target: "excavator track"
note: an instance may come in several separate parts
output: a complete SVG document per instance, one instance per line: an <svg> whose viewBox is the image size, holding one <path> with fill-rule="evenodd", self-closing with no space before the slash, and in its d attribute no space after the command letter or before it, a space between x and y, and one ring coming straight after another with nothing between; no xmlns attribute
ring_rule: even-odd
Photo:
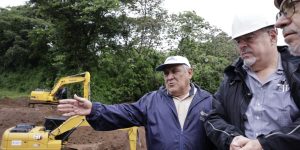
<svg viewBox="0 0 300 150"><path fill-rule="evenodd" d="M50 102L42 101L33 100L29 100L27 106L31 108L35 108L35 105L40 105L38 104L45 105L58 105L58 102L52 102L54 101Z"/></svg>

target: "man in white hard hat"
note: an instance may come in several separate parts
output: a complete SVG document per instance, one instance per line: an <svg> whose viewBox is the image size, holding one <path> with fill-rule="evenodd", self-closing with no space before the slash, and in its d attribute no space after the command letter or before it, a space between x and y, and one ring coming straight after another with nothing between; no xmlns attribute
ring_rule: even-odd
<svg viewBox="0 0 300 150"><path fill-rule="evenodd" d="M159 90L148 93L135 103L127 104L105 105L98 102L91 103L91 102L80 97L75 96L74 99L59 100L58 110L64 113L65 116L80 115L85 115L88 122L95 130L112 130L121 128L125 128L133 126L144 126L146 131L147 149L150 150L206 150L210 150L213 145L207 137L205 131L203 123L200 119L202 114L208 113L211 108L212 95L191 82L193 71L187 58L180 56L171 56L166 59L164 63L160 65L155 69L158 71L162 71L164 76L165 86L162 86Z"/></svg>
<svg viewBox="0 0 300 150"><path fill-rule="evenodd" d="M300 73L299 64L300 60L290 54L286 48L277 48L277 31L274 26L274 22L262 14L241 14L234 17L232 28L232 38L236 43L240 56L234 63L226 68L224 72L224 80L214 96L213 109L208 115L205 122L205 126L208 136L219 149L226 150L295 150L300 148L300 116L299 112L300 100Z"/></svg>
<svg viewBox="0 0 300 150"><path fill-rule="evenodd" d="M300 4L300 0L274 0L275 5L279 10L279 12L276 17L277 20L275 26L279 28L282 28L283 35L285 39L285 42L289 45L289 49L290 51L293 55L300 56Z"/></svg>

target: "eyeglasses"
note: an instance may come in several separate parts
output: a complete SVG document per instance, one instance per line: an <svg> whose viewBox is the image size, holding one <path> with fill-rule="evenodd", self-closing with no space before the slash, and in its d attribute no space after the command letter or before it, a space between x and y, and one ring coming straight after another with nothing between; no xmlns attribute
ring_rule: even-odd
<svg viewBox="0 0 300 150"><path fill-rule="evenodd" d="M296 7L295 6L297 2L300 2L300 0L285 0L280 6L280 10L278 14L276 16L276 20L277 20L281 17L283 16L287 18L291 18L295 12L296 11Z"/></svg>

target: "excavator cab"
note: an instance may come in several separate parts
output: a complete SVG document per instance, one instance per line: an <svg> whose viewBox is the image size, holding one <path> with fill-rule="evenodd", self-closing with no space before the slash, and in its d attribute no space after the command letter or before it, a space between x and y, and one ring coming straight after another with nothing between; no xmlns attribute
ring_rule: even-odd
<svg viewBox="0 0 300 150"><path fill-rule="evenodd" d="M50 132L57 128L68 119L68 117L60 116L59 117L55 116L49 116L45 118L45 122L44 124L45 130L50 131ZM64 133L55 137L55 140L61 140L63 142L68 141L68 138L72 133L75 129L70 129L72 130L67 131Z"/></svg>
<svg viewBox="0 0 300 150"><path fill-rule="evenodd" d="M62 99L66 99L68 96L67 88L65 87L61 88L60 88L55 95L55 99L59 99L57 100Z"/></svg>

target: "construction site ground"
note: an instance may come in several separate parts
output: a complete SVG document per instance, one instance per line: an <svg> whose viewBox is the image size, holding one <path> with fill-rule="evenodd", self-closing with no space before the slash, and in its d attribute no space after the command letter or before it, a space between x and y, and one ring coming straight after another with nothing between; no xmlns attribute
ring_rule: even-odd
<svg viewBox="0 0 300 150"><path fill-rule="evenodd" d="M0 141L1 141L3 133L5 130L16 125L20 123L33 123L36 125L44 125L44 118L48 116L57 116L61 115L56 111L56 106L50 105L41 105L39 104L34 107L28 107L28 98L20 98L16 99L2 98L0 101ZM69 138L65 149L71 149L73 148L79 150L130 150L129 145L129 140L128 135L126 130L102 131L96 131L89 127L80 127L73 132ZM145 128L141 127L137 130L139 131L138 138L137 146L137 150L146 150L145 133L144 129Z"/></svg>

